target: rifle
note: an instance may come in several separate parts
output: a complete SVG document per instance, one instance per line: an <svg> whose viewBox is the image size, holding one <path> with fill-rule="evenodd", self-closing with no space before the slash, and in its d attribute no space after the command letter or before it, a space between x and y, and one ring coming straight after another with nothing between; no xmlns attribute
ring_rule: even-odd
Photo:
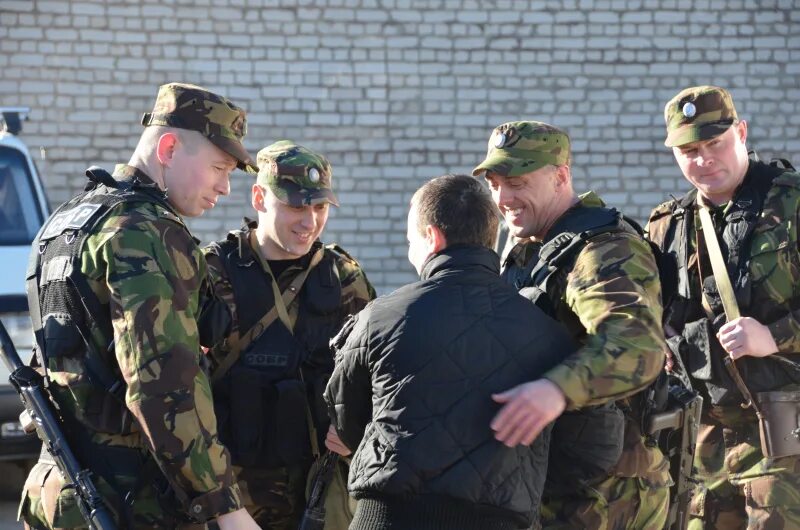
<svg viewBox="0 0 800 530"><path fill-rule="evenodd" d="M658 444L670 463L670 473L674 482L670 490L670 506L665 530L684 530L688 523L688 511L693 481L691 477L703 398L695 392L680 385L670 385L666 412L652 414L648 419L647 434L658 435L661 430Z"/></svg>
<svg viewBox="0 0 800 530"><path fill-rule="evenodd" d="M299 525L298 530L323 530L325 525L325 517L326 513L325 504L325 493L333 478L339 458L338 454L328 451L321 458L321 463L315 476L307 504Z"/></svg>
<svg viewBox="0 0 800 530"><path fill-rule="evenodd" d="M58 414L54 406L41 374L31 367L23 364L4 326L0 320L0 356L11 373L9 380L19 394L31 424L23 427L31 427L35 429L45 448L55 462L66 482L64 489L72 488L77 492L78 506L90 529L95 530L117 530L117 525L97 489L90 470L82 468L69 445L58 419Z"/></svg>

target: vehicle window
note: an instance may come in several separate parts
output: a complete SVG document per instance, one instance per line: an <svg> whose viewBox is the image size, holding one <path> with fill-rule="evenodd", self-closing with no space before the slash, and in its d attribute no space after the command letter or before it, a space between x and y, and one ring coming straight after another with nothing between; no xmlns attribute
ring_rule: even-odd
<svg viewBox="0 0 800 530"><path fill-rule="evenodd" d="M31 175L24 155L16 149L0 146L0 245L22 245L31 243L44 220L40 207L36 198Z"/></svg>

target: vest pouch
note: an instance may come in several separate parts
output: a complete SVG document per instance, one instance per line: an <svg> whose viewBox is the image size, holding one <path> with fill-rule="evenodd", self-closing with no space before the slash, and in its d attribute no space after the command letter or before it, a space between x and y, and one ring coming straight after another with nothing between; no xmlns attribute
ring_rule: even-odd
<svg viewBox="0 0 800 530"><path fill-rule="evenodd" d="M756 393L755 398L762 413L759 423L762 452L765 457L772 458L800 455L800 391L773 391Z"/></svg>
<svg viewBox="0 0 800 530"><path fill-rule="evenodd" d="M218 403L216 408L225 407L225 421L220 432L221 439L231 452L234 465L267 468L286 467L310 458L310 447L306 413L306 394L302 380L290 379L275 382L269 377L257 370L236 366L229 374L230 387L227 403Z"/></svg>
<svg viewBox="0 0 800 530"><path fill-rule="evenodd" d="M241 466L267 465L264 460L272 456L267 452L271 449L268 445L268 423L273 421L276 398L276 391L272 382L264 381L263 374L257 370L234 365L226 377L227 399L215 399L215 409L223 408L225 421L219 433L222 441L231 452L233 464Z"/></svg>
<svg viewBox="0 0 800 530"><path fill-rule="evenodd" d="M582 485L594 483L605 478L621 457L624 443L625 419L623 412L614 402L608 404L564 413L556 421L552 430L546 490L561 493L573 492Z"/></svg>
<svg viewBox="0 0 800 530"><path fill-rule="evenodd" d="M709 321L705 318L700 319L686 324L681 335L681 339L678 344L678 348L687 370L692 377L699 380L707 381L712 378L711 346L709 339L710 332L709 327Z"/></svg>
<svg viewBox="0 0 800 530"><path fill-rule="evenodd" d="M271 423L275 428L274 446L276 455L283 466L289 466L311 459L310 442L310 436L308 426L308 407L307 396L304 383L296 378L276 382L277 398L275 413L275 421Z"/></svg>
<svg viewBox="0 0 800 530"><path fill-rule="evenodd" d="M74 412L77 421L95 431L111 434L129 434L134 430L133 416L120 399L111 395L97 378L91 374L86 344L69 314L53 312L46 315L43 321L42 335L44 340L45 357L49 372L69 372L75 369L75 362L82 362L84 366L83 372L89 377L58 379L58 384L66 384L69 388L69 392L85 396L85 402Z"/></svg>
<svg viewBox="0 0 800 530"><path fill-rule="evenodd" d="M44 354L48 362L48 369L61 371L59 359L76 357L86 351L83 339L68 313L49 313L43 319Z"/></svg>

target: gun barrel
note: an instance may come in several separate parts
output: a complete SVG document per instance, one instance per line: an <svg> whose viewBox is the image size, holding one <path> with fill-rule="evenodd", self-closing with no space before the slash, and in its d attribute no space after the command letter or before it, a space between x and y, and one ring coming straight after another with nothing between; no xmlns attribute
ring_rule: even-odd
<svg viewBox="0 0 800 530"><path fill-rule="evenodd" d="M0 321L0 347L2 350L2 358L9 372L12 373L20 367L24 366L4 325Z"/></svg>
<svg viewBox="0 0 800 530"><path fill-rule="evenodd" d="M325 525L325 511L324 507L322 509L312 508L307 508L304 513L298 527L298 530L323 530Z"/></svg>

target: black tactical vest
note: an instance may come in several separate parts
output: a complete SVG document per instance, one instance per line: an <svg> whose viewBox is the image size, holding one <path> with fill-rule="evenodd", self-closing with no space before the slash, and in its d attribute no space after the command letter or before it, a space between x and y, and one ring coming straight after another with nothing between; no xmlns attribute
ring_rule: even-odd
<svg viewBox="0 0 800 530"><path fill-rule="evenodd" d="M307 461L311 455L309 427L309 410L321 445L328 427L327 411L321 396L334 365L329 343L348 316L341 306L342 289L332 251L326 250L322 260L311 270L299 293L299 310L293 334L278 318L243 350L233 367L213 385L214 402L221 440L231 452L234 465L268 468L282 467ZM274 306L274 297L270 278L264 271L250 246L248 234L255 226L254 222L240 230L231 232L226 240L212 245L212 251L220 257L232 286L241 335L245 333ZM319 246L315 245L305 258L310 258Z"/></svg>
<svg viewBox="0 0 800 530"><path fill-rule="evenodd" d="M626 231L622 215L614 209L578 205L567 211L548 232L554 235L544 242L539 251L526 265L519 267L511 260L507 260L502 273L503 278L518 289L522 295L530 299L547 314L563 323L579 344L585 336L585 330L577 318L565 319L558 310L566 285L566 276L572 269L579 253L590 242L617 232ZM614 402L608 404L564 412L556 421L552 433L548 470L546 491L551 494L565 494L584 484L590 484L603 479L618 461L623 451L625 417L622 411Z"/></svg>
<svg viewBox="0 0 800 530"><path fill-rule="evenodd" d="M731 405L741 402L742 396L724 366L725 353L715 336L726 320L719 293L707 260L700 264L705 276L701 286L698 278L691 282L689 276L689 240L696 237L695 212L697 192L693 190L673 203L665 234L663 256L677 272L677 285L672 298L665 306L664 319L668 345L683 361L683 369L695 380L701 381L711 405ZM722 232L717 234L725 263L741 313L762 322L772 322L781 315L764 314L762 307L752 303L752 284L749 268L749 252L753 231L762 211L765 199L775 179L786 170L752 160L743 182L723 216L718 215L714 225L723 227ZM740 373L752 391L774 388L798 381L798 372L758 359L744 357L736 363ZM701 305L701 293L698 288L703 290L714 315L713 321L709 321Z"/></svg>
<svg viewBox="0 0 800 530"><path fill-rule="evenodd" d="M128 435L133 427L133 421L124 401L125 386L114 358L113 341L106 351L96 351L90 336L99 329L103 337L114 337L109 311L90 288L81 270L80 258L86 239L111 210L121 203L156 203L175 213L161 191L153 185L142 184L138 179L116 181L104 170L92 166L86 173L90 180L85 191L59 207L43 226L32 245L33 250L28 266L26 286L35 339L35 350L38 363L47 370L61 371L63 363L79 361L88 381L77 381L75 393L83 398L75 419L93 431Z"/></svg>

